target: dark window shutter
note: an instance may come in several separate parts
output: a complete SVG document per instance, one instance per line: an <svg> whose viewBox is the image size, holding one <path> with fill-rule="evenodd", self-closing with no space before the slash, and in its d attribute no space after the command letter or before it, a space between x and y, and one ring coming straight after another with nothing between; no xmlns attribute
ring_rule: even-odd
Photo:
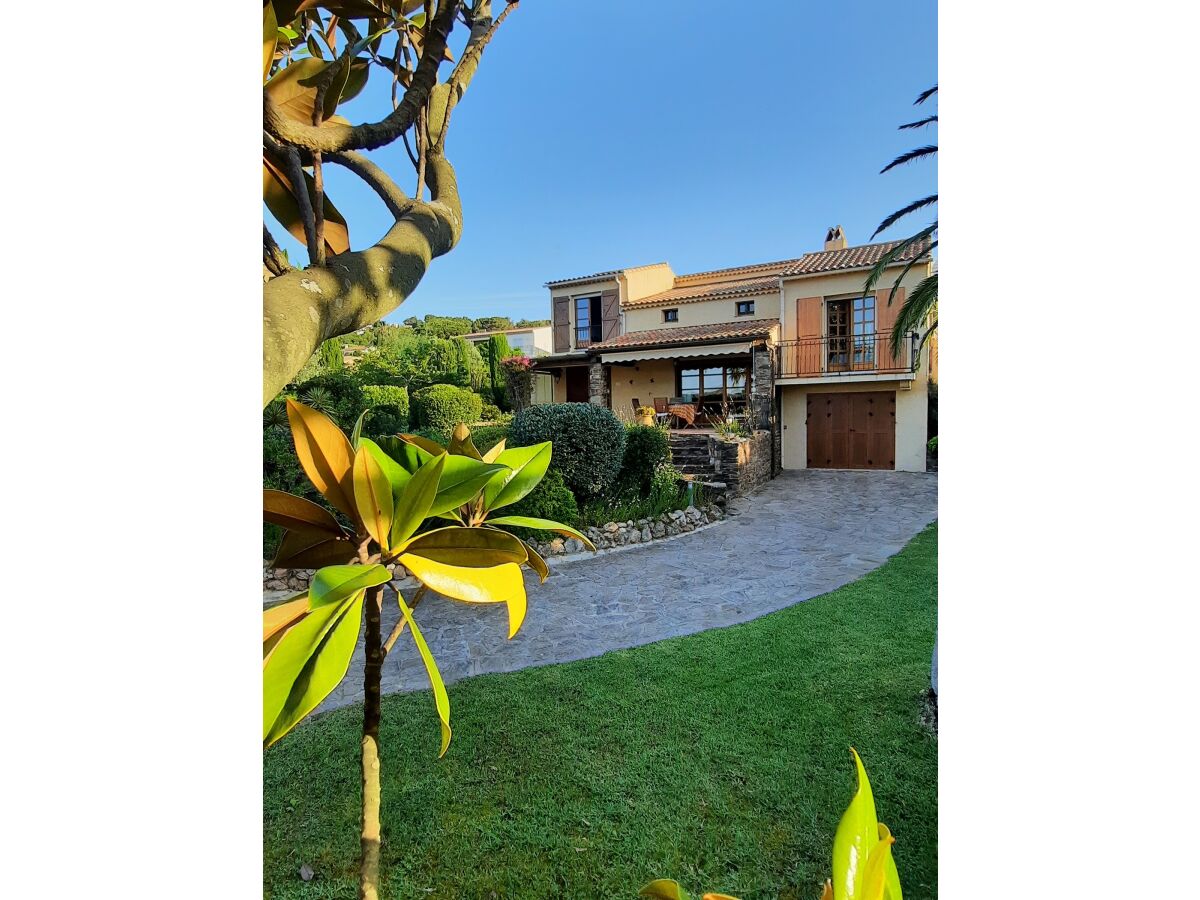
<svg viewBox="0 0 1200 900"><path fill-rule="evenodd" d="M553 341L555 354L569 351L571 347L570 338L570 297L554 297L553 304Z"/></svg>
<svg viewBox="0 0 1200 900"><path fill-rule="evenodd" d="M619 332L619 300L617 291L604 291L601 296L601 318L603 327L602 340L608 340L617 336Z"/></svg>

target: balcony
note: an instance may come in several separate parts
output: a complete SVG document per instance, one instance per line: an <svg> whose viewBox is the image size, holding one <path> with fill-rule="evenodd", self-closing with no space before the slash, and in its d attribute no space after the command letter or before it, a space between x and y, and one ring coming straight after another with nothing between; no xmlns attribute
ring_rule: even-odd
<svg viewBox="0 0 1200 900"><path fill-rule="evenodd" d="M776 378L821 381L843 378L847 380L881 380L885 378L912 378L915 370L914 362L919 360L917 353L918 335L913 333L901 346L899 355L894 355L890 349L891 332L875 332L858 335L842 336L809 337L779 342L776 346Z"/></svg>

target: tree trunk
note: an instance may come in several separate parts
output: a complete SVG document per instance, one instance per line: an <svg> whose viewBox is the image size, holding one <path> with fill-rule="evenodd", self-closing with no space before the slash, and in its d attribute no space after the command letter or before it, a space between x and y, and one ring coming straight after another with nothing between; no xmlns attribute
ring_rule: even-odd
<svg viewBox="0 0 1200 900"><path fill-rule="evenodd" d="M381 796L379 735L382 661L381 611L384 587L368 589L365 606L366 620L365 641L364 709L362 741L362 803L360 875L359 900L378 900L379 894L381 832L380 813Z"/></svg>

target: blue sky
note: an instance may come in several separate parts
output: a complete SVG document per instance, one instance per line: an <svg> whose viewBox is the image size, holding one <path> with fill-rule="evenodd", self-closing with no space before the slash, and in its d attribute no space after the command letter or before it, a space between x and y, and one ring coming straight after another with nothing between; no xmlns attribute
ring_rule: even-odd
<svg viewBox="0 0 1200 900"><path fill-rule="evenodd" d="M472 86L454 115L446 149L458 173L466 226L459 246L434 262L418 289L388 320L428 314L548 318L547 280L666 260L679 273L788 258L820 247L827 227L841 223L851 244L864 243L884 215L936 189L936 166L924 160L879 176L879 169L899 153L936 139L936 130L898 132L896 126L936 111L936 104L913 108L912 99L937 80L936 4L861 2L755 7L755 19L740 18L741 4L650 2L581 3L574 0L526 0L508 18L487 51ZM327 189L350 223L352 247L366 247L391 225L385 209L355 177L328 166ZM387 80L376 69L365 92L338 111L354 122L390 109ZM399 143L371 154L408 189L415 176ZM933 219L923 211L876 239L897 237ZM306 258L301 246L275 226L274 231L295 261Z"/></svg>

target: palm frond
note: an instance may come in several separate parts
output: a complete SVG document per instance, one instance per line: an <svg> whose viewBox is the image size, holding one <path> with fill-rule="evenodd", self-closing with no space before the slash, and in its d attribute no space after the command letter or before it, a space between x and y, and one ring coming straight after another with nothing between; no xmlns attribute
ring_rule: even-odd
<svg viewBox="0 0 1200 900"><path fill-rule="evenodd" d="M913 105L920 105L931 96L937 93L939 87L935 84L934 86L922 92L915 101Z"/></svg>
<svg viewBox="0 0 1200 900"><path fill-rule="evenodd" d="M930 205L938 201L938 195L934 194L922 199L918 200L895 212L885 218L871 235L871 239L898 221L905 216L920 209Z"/></svg>
<svg viewBox="0 0 1200 900"><path fill-rule="evenodd" d="M880 171L880 174L884 174L893 168L906 163L932 155L937 153L938 149L937 145L928 145L907 152L897 157Z"/></svg>
<svg viewBox="0 0 1200 900"><path fill-rule="evenodd" d="M912 129L924 126L930 124L934 124L938 122L938 117L936 113L923 119L901 125L898 130Z"/></svg>
<svg viewBox="0 0 1200 900"><path fill-rule="evenodd" d="M931 236L937 229L937 221L916 234L899 242L892 248L884 253L869 273L864 288L864 293L871 292L882 276L887 267L906 250L914 244Z"/></svg>
<svg viewBox="0 0 1200 900"><path fill-rule="evenodd" d="M927 253L931 251L938 246L938 241L934 240L926 249L926 253L923 253L913 258L905 267L897 277L889 294L886 305L890 307L901 284L904 278L915 264L924 260Z"/></svg>
<svg viewBox="0 0 1200 900"><path fill-rule="evenodd" d="M935 272L921 281L906 298L893 327L891 338L891 350L894 355L899 355L903 341L910 332L917 330L928 317L933 307L937 302L938 286L938 273Z"/></svg>

